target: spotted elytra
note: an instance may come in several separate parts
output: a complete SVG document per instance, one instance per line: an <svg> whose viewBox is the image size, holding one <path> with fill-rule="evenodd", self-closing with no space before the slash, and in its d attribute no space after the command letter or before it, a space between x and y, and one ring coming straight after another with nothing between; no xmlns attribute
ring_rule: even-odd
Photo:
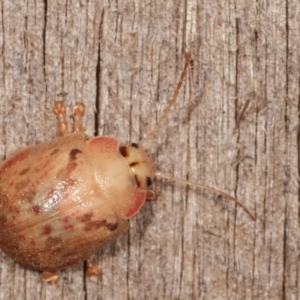
<svg viewBox="0 0 300 300"><path fill-rule="evenodd" d="M238 205L254 220L253 215L236 199L225 193L210 187L176 178L154 170L152 162L145 149L149 148L160 127L174 104L184 79L192 55L187 54L184 68L172 98L153 130L144 141L144 148L136 144L122 145L112 137L101 137L87 138L83 132L82 119L84 112L84 104L78 103L73 110L73 132L69 134L65 104L59 101L54 104L53 112L57 118L57 122L59 137L48 142L29 147L17 152L0 164L0 248L17 262L29 268L43 271L43 279L48 282L57 280L56 271L69 267L86 260L100 248L128 230L130 220L139 210L147 199L152 200L156 197L151 185L155 176L205 189L221 195ZM87 267L87 275L100 275L100 269L88 262Z"/></svg>

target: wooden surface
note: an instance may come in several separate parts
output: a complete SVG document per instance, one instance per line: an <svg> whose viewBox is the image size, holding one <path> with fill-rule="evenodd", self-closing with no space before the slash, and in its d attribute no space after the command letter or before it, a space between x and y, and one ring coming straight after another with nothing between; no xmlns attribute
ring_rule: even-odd
<svg viewBox="0 0 300 300"><path fill-rule="evenodd" d="M214 1L190 0L110 1L0 0L0 158L4 159L17 149L53 138L57 128L51 109L55 100L62 99L71 107L78 101L83 101L87 107L84 123L89 135L96 133L114 136L123 142L140 142L153 128L173 92L184 62L185 52L192 52L192 63L177 102L150 150L157 169L178 177L209 185L225 191L241 200L257 218L253 223L244 212L222 198L208 192L162 180L155 180L157 202L145 204L140 213L132 220L130 232L100 251L91 259L103 269L102 279L84 277L82 265L63 271L57 285L43 284L40 273L24 269L1 252L0 257L0 299L234 299L296 299L300 297L299 274L299 151L298 147L299 127L300 4L298 0L274 1L252 0Z"/></svg>

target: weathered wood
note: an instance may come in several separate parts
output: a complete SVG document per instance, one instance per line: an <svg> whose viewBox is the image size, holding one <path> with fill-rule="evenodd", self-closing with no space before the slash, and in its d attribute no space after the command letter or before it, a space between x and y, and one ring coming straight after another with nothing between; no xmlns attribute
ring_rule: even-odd
<svg viewBox="0 0 300 300"><path fill-rule="evenodd" d="M71 107L78 101L82 101L88 106L84 120L88 135L96 133L114 136L124 142L142 142L144 136L152 130L173 92L184 62L185 52L191 51L193 61L177 102L150 150L157 168L176 177L203 183L224 190L242 201L257 218L253 223L244 212L225 200L211 193L161 180L155 182L157 202L147 203L132 221L130 232L112 244L100 250L92 260L103 268L103 279L85 278L82 265L63 271L57 285L44 284L39 273L25 269L0 252L0 299L298 299L300 294L299 279L299 151L299 91L300 5L298 0L274 1L251 0L219 1L155 1L22 1L0 0L0 50L0 156L3 160L12 152L22 147L55 137L55 120L50 110L55 100L62 99Z"/></svg>

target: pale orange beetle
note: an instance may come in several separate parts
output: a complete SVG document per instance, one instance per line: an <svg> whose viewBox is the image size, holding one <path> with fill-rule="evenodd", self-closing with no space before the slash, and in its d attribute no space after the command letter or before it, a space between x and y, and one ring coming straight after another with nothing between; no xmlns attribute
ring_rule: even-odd
<svg viewBox="0 0 300 300"><path fill-rule="evenodd" d="M122 146L116 139L109 137L97 137L88 139L84 133L81 119L84 112L84 106L81 102L75 106L73 112L74 116L73 133L68 133L68 127L66 119L66 108L62 102L57 102L52 110L57 118L60 137L45 143L29 147L17 152L6 160L0 166L0 248L17 262L30 268L44 271L44 281L53 281L57 279L56 271L73 265L86 260L106 243L111 241L129 229L129 219L135 215L147 199L153 199L155 195L150 187L155 175L161 176L175 181L200 187L222 195L236 203L254 220L254 218L242 204L227 194L209 187L185 181L160 173L155 173L152 162L145 150L134 143ZM178 94L188 67L191 55L187 54L185 65L173 97L148 140L152 139L174 103ZM98 267L88 264L87 275L98 275L100 271Z"/></svg>

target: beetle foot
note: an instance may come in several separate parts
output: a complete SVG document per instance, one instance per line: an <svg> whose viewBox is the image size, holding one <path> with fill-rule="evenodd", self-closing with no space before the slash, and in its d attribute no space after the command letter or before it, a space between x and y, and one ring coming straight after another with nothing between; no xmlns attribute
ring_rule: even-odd
<svg viewBox="0 0 300 300"><path fill-rule="evenodd" d="M66 107L62 101L57 101L54 106L52 110L52 112L56 115L57 121L58 133L61 137L62 136L68 133L68 126L66 118Z"/></svg>
<svg viewBox="0 0 300 300"><path fill-rule="evenodd" d="M154 191L152 190L147 190L146 195L146 201L155 201L156 199L156 195Z"/></svg>
<svg viewBox="0 0 300 300"><path fill-rule="evenodd" d="M63 102L64 101L56 101L54 106L52 110L53 112L56 116L59 115L65 115L66 113L66 107Z"/></svg>
<svg viewBox="0 0 300 300"><path fill-rule="evenodd" d="M56 282L58 279L58 275L54 272L43 271L43 281L49 283L56 283Z"/></svg>
<svg viewBox="0 0 300 300"><path fill-rule="evenodd" d="M101 273L101 269L96 265L91 264L88 260L87 262L86 275L89 277L93 276L100 277L102 272Z"/></svg>
<svg viewBox="0 0 300 300"><path fill-rule="evenodd" d="M73 131L76 132L80 131L84 131L82 123L82 116L83 116L85 111L85 107L83 103L77 103L73 109L74 122L73 125Z"/></svg>

